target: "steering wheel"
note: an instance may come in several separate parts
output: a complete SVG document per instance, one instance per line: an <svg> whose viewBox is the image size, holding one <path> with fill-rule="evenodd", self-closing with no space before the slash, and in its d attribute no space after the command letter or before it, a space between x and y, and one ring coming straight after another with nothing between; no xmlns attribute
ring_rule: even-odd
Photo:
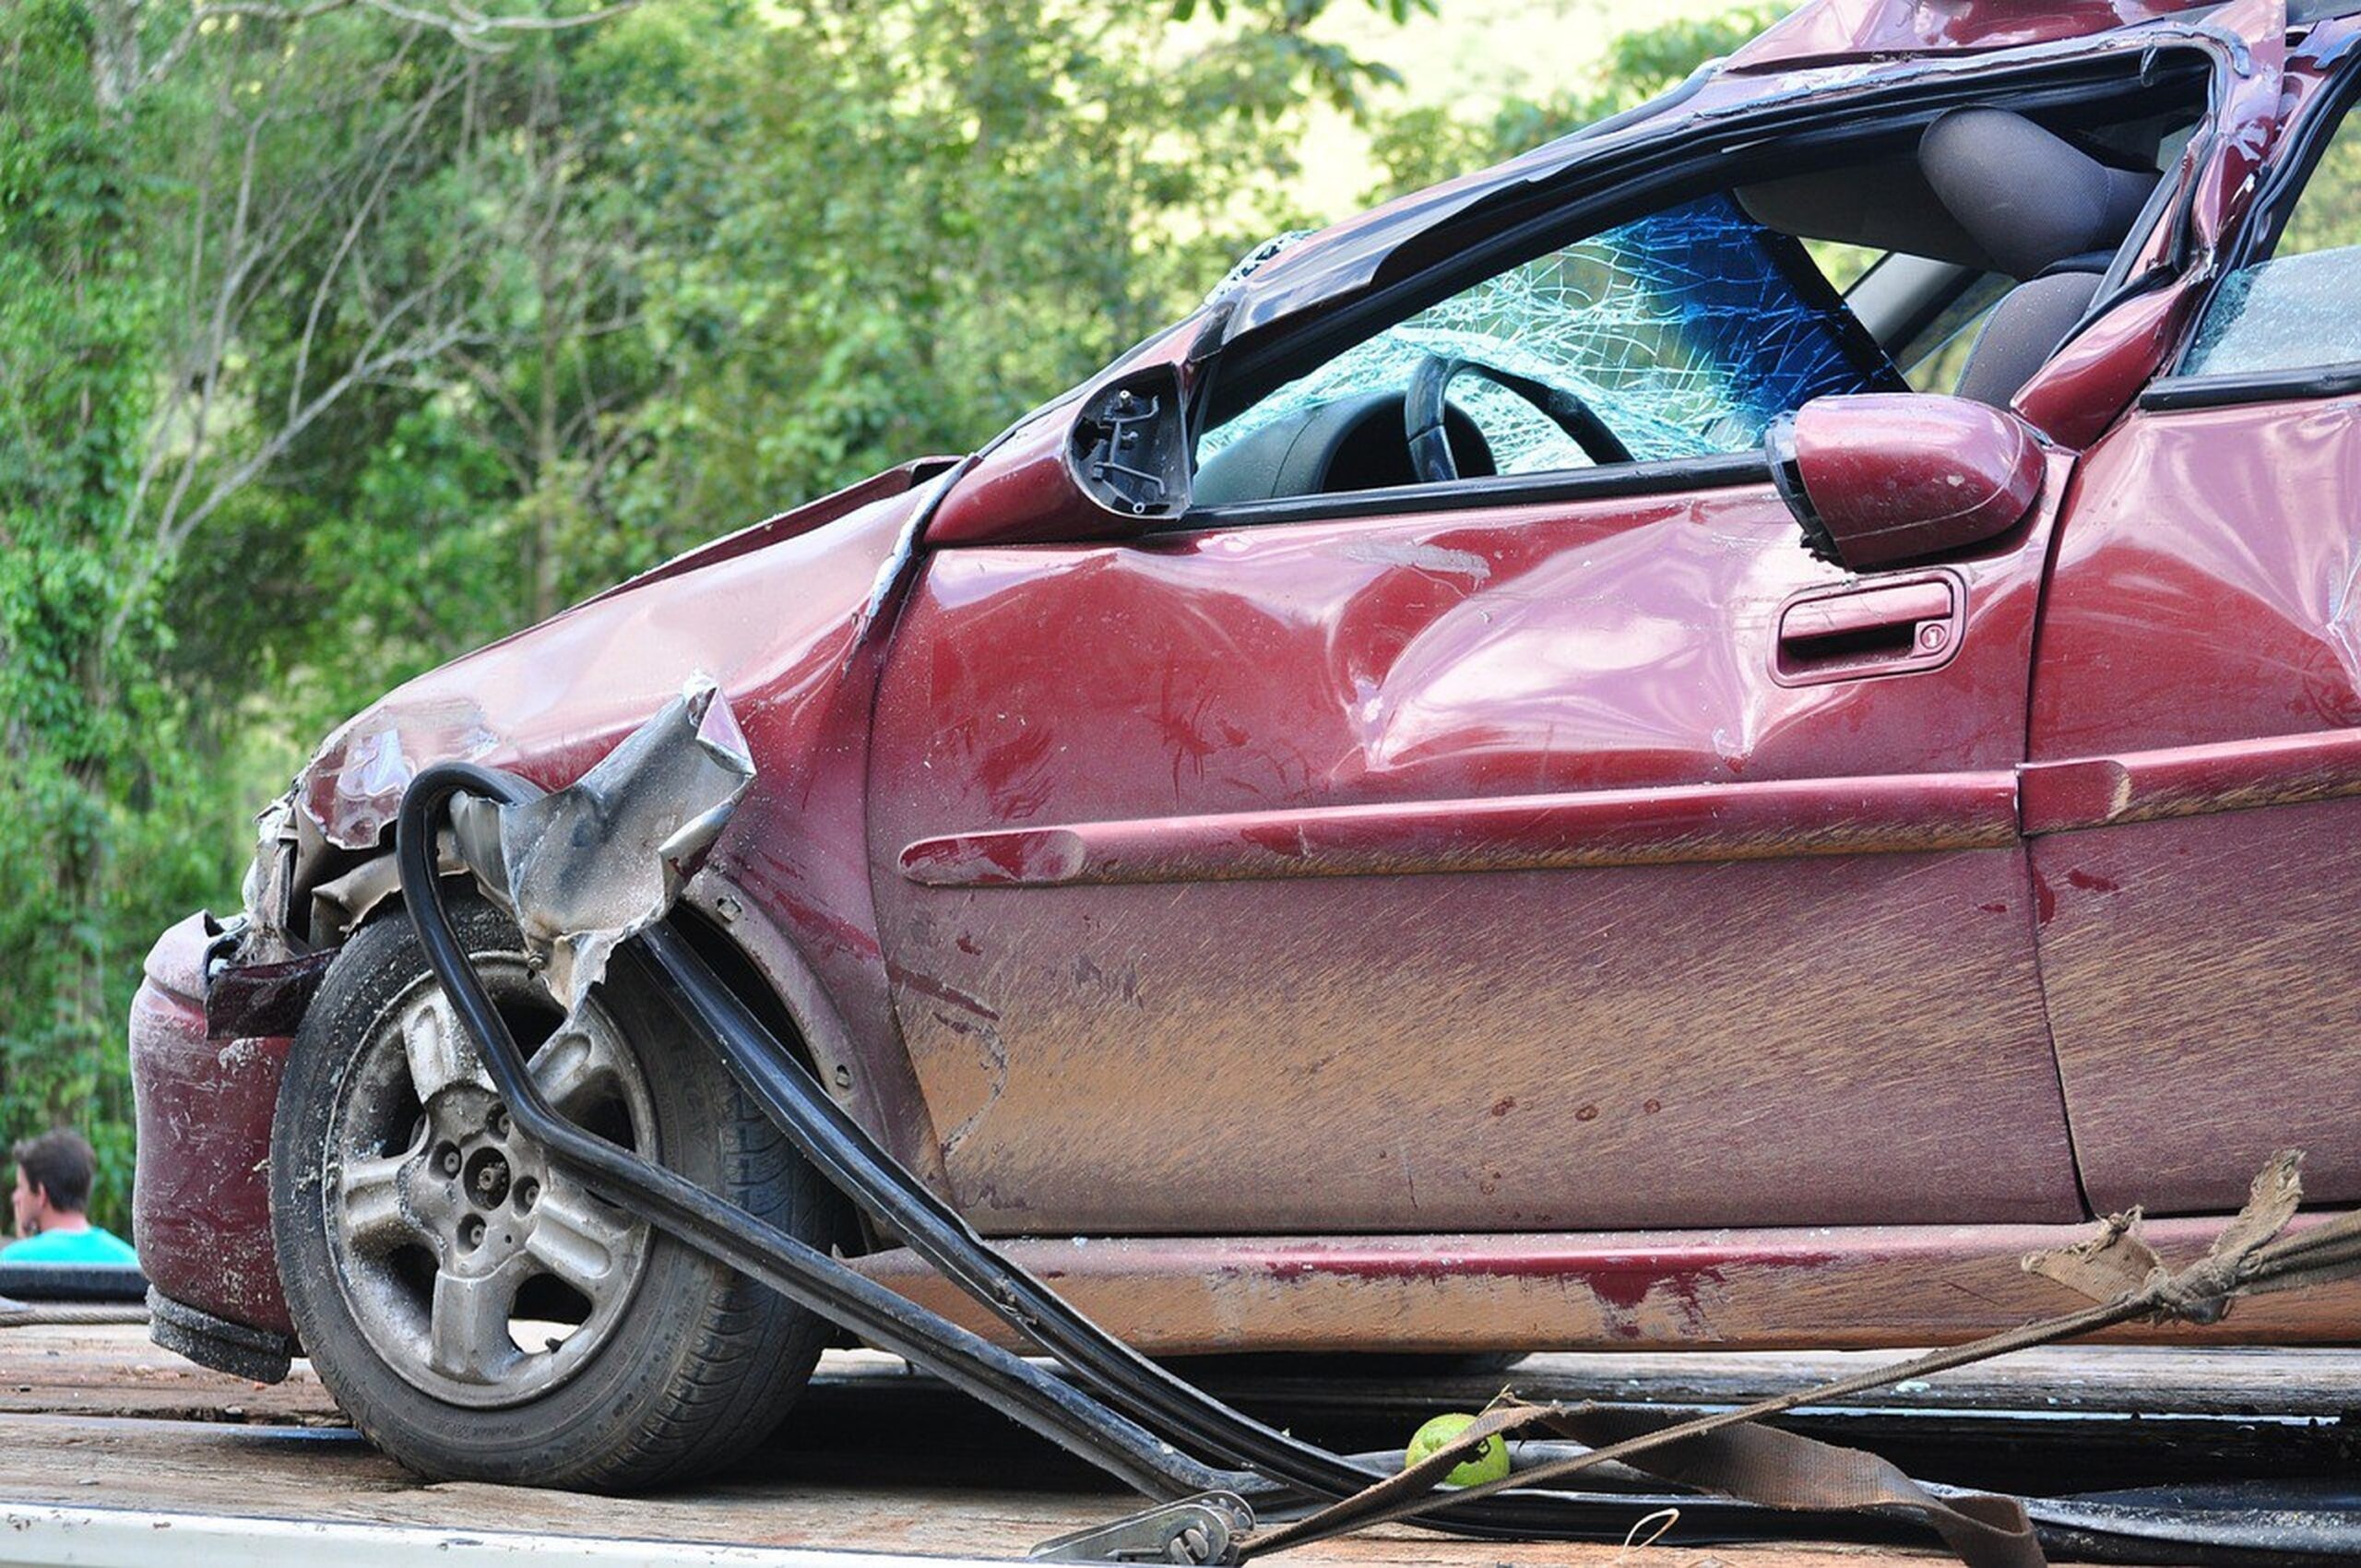
<svg viewBox="0 0 2361 1568"><path fill-rule="evenodd" d="M1476 375L1521 397L1548 417L1596 464L1631 463L1632 454L1579 395L1476 360L1428 354L1415 367L1403 401L1413 472L1421 483L1450 482L1460 477L1445 430L1446 392L1461 375Z"/></svg>

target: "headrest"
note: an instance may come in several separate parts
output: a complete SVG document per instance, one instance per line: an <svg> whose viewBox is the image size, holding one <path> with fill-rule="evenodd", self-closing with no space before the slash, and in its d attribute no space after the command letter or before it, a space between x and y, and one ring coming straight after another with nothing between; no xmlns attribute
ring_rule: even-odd
<svg viewBox="0 0 2361 1568"><path fill-rule="evenodd" d="M1926 180L1949 214L2001 271L2022 279L2033 279L2065 259L2119 247L2157 183L2156 173L2111 167L2022 115L1999 109L1974 108L1952 111L1930 125L1921 137L1917 161Z"/></svg>
<svg viewBox="0 0 2361 1568"><path fill-rule="evenodd" d="M1743 208L1757 221L1779 232L1953 262L1983 271L1994 270L1994 262L1966 232L1931 190L1914 156L1905 154L1874 163L1782 176L1739 187L1734 194Z"/></svg>

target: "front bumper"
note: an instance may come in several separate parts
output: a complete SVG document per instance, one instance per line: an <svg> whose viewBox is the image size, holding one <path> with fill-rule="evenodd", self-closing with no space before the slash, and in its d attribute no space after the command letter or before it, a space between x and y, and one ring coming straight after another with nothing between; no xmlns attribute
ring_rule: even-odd
<svg viewBox="0 0 2361 1568"><path fill-rule="evenodd" d="M214 932L208 917L198 913L166 931L154 945L129 1015L129 1051L136 1110L137 1155L133 1209L134 1232L143 1271L163 1297L231 1324L284 1336L293 1332L276 1265L269 1226L268 1160L271 1125L288 1038L208 1039L206 955Z"/></svg>

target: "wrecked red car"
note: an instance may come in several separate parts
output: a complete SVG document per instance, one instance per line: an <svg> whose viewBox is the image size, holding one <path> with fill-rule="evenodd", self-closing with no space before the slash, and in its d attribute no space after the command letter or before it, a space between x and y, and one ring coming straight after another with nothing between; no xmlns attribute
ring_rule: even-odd
<svg viewBox="0 0 2361 1568"><path fill-rule="evenodd" d="M176 926L156 945L130 1026L140 1117L136 1230L164 1343L267 1377L300 1348L364 1431L429 1473L585 1485L637 1484L730 1455L781 1419L825 1336L814 1314L661 1233L543 1158L487 1086L404 912L393 825L419 771L457 758L558 790L705 675L753 778L681 893L670 923L856 1123L1003 1253L1145 1352L1920 1345L1977 1336L2064 1304L2015 1259L2137 1203L2165 1254L2201 1245L2273 1149L2302 1147L2316 1200L2361 1204L2361 1131L2344 1101L2361 881L2361 232L2343 178L2361 150L2361 6L1815 2L1663 99L1563 141L1257 255L1190 316L970 457L917 462L723 539L393 692L332 735L264 825L243 914ZM563 1114L922 1303L1001 1335L888 1229L861 1222L621 967L569 1016L506 911L452 854L451 923ZM2256 1302L2208 1334L2261 1343L2349 1339L2361 1296L2349 1287Z"/></svg>

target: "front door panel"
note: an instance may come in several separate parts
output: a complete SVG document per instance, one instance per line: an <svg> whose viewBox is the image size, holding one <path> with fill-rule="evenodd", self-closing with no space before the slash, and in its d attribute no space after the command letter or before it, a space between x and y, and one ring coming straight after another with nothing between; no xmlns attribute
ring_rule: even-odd
<svg viewBox="0 0 2361 1568"><path fill-rule="evenodd" d="M1128 545L960 549L938 552L903 614L880 700L872 784L872 868L901 1022L962 1206L995 1231L1369 1231L2071 1218L2079 1210L2034 969L2026 870L2013 815L2032 623L2048 510L2007 548L1853 617L1957 639L1947 660L1828 670L1857 647L1793 609L1848 579L1806 554L1776 494L1752 483L1676 495L1214 529Z"/></svg>

